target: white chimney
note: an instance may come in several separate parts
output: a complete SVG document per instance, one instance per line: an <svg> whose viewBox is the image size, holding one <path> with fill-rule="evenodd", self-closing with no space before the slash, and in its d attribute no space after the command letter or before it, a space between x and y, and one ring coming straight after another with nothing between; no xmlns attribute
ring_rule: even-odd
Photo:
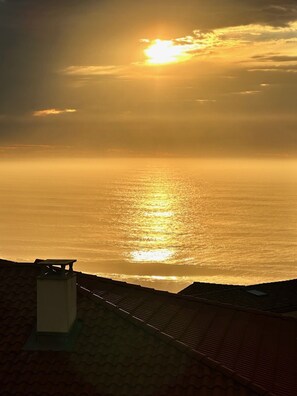
<svg viewBox="0 0 297 396"><path fill-rule="evenodd" d="M65 334L69 333L75 323L77 307L76 296L76 275L73 271L73 263L77 260L66 260L48 259L46 260L38 260L34 261L42 268L42 273L37 279L37 333L41 334L52 333ZM67 265L70 268L66 269Z"/></svg>

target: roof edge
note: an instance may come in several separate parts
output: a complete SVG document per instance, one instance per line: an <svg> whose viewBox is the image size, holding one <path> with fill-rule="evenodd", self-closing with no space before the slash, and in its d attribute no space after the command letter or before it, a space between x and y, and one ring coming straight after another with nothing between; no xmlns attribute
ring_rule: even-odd
<svg viewBox="0 0 297 396"><path fill-rule="evenodd" d="M295 321L296 319L286 316L281 313L272 312L268 311L263 311L256 309L243 307L234 305L230 303L226 303L209 300L205 298L179 294L177 293L172 293L167 291L159 290L125 282L97 276L92 274L76 271L75 272L84 276L90 276L95 277L99 279L103 282L112 283L119 285L127 286L134 289L139 289L146 290L153 293L161 295L169 295L173 298L175 298L190 301L198 302L209 305L214 306L231 309L235 311L248 312L253 313L259 315L265 315L265 316L281 318L283 320Z"/></svg>

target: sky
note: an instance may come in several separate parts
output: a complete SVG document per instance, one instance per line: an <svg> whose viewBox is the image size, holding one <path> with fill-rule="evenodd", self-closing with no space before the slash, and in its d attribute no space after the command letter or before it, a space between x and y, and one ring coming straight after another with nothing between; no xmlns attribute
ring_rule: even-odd
<svg viewBox="0 0 297 396"><path fill-rule="evenodd" d="M216 156L297 157L297 0L51 0L0 0L0 157L45 156Z"/></svg>

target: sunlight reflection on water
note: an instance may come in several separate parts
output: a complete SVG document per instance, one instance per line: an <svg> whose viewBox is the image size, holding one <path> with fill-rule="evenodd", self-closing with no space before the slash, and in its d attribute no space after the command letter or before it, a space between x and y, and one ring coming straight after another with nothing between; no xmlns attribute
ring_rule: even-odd
<svg viewBox="0 0 297 396"><path fill-rule="evenodd" d="M173 256L174 254L174 250L166 249L157 249L155 250L149 250L135 251L131 252L131 257L133 261L138 262L146 261L149 262L162 262L167 260Z"/></svg>
<svg viewBox="0 0 297 396"><path fill-rule="evenodd" d="M134 262L166 262L173 259L176 253L177 235L181 234L182 225L178 219L181 215L180 196L176 184L166 169L155 168L148 173L139 186L141 191L133 191L133 196L126 197L133 202L130 213L129 229L138 235L137 250L133 240L130 241L131 247L131 253L127 256Z"/></svg>

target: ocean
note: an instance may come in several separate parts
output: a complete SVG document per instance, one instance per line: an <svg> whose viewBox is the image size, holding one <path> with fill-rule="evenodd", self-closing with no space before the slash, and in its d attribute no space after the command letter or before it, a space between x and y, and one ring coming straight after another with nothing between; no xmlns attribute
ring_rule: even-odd
<svg viewBox="0 0 297 396"><path fill-rule="evenodd" d="M1 160L0 168L0 258L20 261L31 261L37 258L75 258L77 270L164 290L177 291L194 281L240 284L247 284L297 278L297 161L292 159L112 159L106 159L30 160Z"/></svg>

